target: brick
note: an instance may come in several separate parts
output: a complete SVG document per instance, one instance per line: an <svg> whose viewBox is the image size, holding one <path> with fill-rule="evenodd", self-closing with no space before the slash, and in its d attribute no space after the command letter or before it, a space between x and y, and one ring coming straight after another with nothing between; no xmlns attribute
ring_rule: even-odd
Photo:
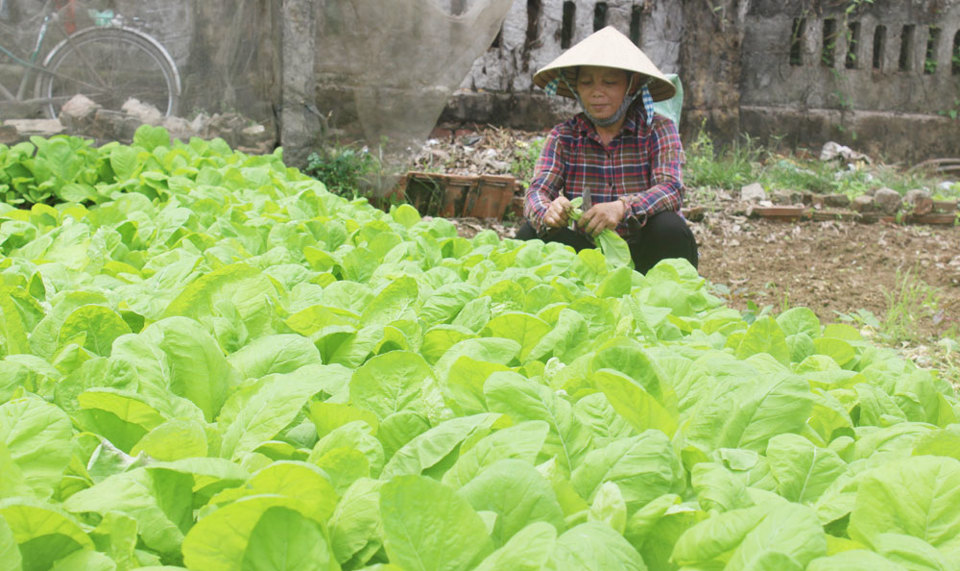
<svg viewBox="0 0 960 571"><path fill-rule="evenodd" d="M807 213L805 208L797 206L775 206L771 207L755 207L749 210L748 215L755 217L760 217L768 219L790 221L794 221L809 217L809 213Z"/></svg>
<svg viewBox="0 0 960 571"><path fill-rule="evenodd" d="M957 220L956 213L935 213L937 214L913 215L906 216L906 222L914 224L948 225L955 225Z"/></svg>
<svg viewBox="0 0 960 571"><path fill-rule="evenodd" d="M957 204L958 204L956 200L947 200L945 201L933 201L932 209L932 213L953 213L957 211Z"/></svg>

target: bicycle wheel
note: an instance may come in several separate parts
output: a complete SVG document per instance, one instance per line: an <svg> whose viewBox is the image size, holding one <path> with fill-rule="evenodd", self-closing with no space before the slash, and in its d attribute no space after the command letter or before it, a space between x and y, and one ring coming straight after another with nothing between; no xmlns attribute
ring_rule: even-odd
<svg viewBox="0 0 960 571"><path fill-rule="evenodd" d="M175 114L181 90L180 77L173 60L161 44L148 35L132 29L119 27L86 28L61 41L46 57L36 85L36 97L44 100L44 111L48 117L56 118L62 105L77 94L82 94L107 109L118 111L128 99L134 98L154 106L165 115Z"/></svg>

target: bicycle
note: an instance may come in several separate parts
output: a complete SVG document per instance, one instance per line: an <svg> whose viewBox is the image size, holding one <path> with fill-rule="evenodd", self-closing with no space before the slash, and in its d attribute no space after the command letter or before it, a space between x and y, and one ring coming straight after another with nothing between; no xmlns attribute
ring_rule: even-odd
<svg viewBox="0 0 960 571"><path fill-rule="evenodd" d="M119 111L131 97L154 106L165 116L176 114L181 89L180 75L175 62L163 45L149 34L128 26L124 20L110 11L100 12L91 10L89 14L95 25L77 30L76 0L47 0L42 9L42 19L32 51L26 57L19 57L0 42L0 52L24 70L15 91L0 83L0 103L4 102L39 106L48 118L57 118L61 107L77 94L83 95L108 110ZM53 26L57 26L64 37L41 60L48 34ZM5 12L8 0L0 0L0 14ZM27 96L32 81L33 97Z"/></svg>

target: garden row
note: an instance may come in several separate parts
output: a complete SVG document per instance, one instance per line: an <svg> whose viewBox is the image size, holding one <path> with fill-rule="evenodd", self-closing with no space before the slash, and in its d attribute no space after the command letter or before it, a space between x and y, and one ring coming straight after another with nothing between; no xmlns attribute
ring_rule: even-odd
<svg viewBox="0 0 960 571"><path fill-rule="evenodd" d="M37 140L4 163L0 183L58 203L0 207L0 560L9 569L133 569L137 568L385 570L610 569L955 569L960 557L960 404L951 386L842 324L823 324L805 307L752 321L725 306L687 262L667 260L643 276L592 249L576 254L561 245L502 240L488 230L466 240L447 219L424 219L408 204L384 211L328 193L321 183L283 165L280 153L255 157L233 152L221 141L172 142L162 129L140 128L132 144L92 148L74 139Z"/></svg>

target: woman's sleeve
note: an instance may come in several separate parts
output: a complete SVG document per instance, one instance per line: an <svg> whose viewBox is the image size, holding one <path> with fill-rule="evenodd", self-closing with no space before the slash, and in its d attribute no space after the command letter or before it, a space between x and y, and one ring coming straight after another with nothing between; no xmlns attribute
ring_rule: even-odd
<svg viewBox="0 0 960 571"><path fill-rule="evenodd" d="M543 148L535 166L533 179L525 192L524 217L539 231L543 229L543 218L550 203L559 196L564 185L563 170L563 155L558 132L554 128L547 137Z"/></svg>
<svg viewBox="0 0 960 571"><path fill-rule="evenodd" d="M628 207L628 217L634 217L643 225L650 216L666 211L679 211L682 206L685 189L683 184L682 169L685 162L685 156L676 125L672 120L657 115L654 121L648 155L651 163L651 178L652 186L645 192L625 197L625 201Z"/></svg>

